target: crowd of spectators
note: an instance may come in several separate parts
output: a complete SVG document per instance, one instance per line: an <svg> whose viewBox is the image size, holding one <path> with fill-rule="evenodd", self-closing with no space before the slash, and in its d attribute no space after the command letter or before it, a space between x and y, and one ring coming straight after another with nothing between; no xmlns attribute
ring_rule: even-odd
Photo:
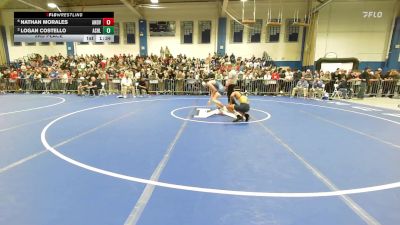
<svg viewBox="0 0 400 225"><path fill-rule="evenodd" d="M238 85L242 86L244 91L248 90L249 85L254 84L251 91L264 89L264 93L278 94L283 92L292 94L292 96L301 91L303 96L315 95L320 96L324 92L332 93L335 89L335 84L341 84L340 89L350 89L340 81L360 80L360 90L371 92L377 92L377 87L371 84L375 81L390 81L397 82L400 78L399 71L391 70L384 73L381 68L373 71L367 68L362 71L348 71L338 68L335 72L323 71L301 70L284 67L280 68L273 65L271 61L265 58L258 58L254 57L247 59L231 55L219 56L210 54L205 59L191 58L181 54L173 58L170 54L161 56L151 55L147 57L142 57L129 54L115 55L109 58L102 55L81 55L66 57L60 54L53 56L43 56L34 54L6 67L0 69L0 91L5 91L11 84L15 90L26 89L45 92L51 90L67 92L73 90L82 95L85 90L89 90L90 94L97 94L98 90L109 84L115 79L124 79L123 84L119 83L115 90L122 91L124 96L129 89L134 95L134 90L130 89L137 83L141 82L141 88L148 92L152 83L144 81L157 80L163 83L162 87L157 87L166 91L169 82L174 81L174 91L180 91L186 88L189 84L182 82L186 80L205 80L210 79L227 80L230 71L235 71L238 79ZM382 92L392 94L396 91L389 85L383 88ZM253 83L257 80L263 82ZM290 82L292 86L285 85Z"/></svg>

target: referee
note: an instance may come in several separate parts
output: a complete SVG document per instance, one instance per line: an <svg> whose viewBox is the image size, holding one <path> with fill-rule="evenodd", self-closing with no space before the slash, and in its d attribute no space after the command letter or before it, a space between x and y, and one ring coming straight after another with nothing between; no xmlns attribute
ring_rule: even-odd
<svg viewBox="0 0 400 225"><path fill-rule="evenodd" d="M230 97L231 95L234 91L235 87L237 83L238 76L236 70L229 66L227 70L228 72L228 79L227 79L225 87L226 87L228 100L228 104L232 104L235 102L231 102L231 98Z"/></svg>
<svg viewBox="0 0 400 225"><path fill-rule="evenodd" d="M361 79L361 82L358 94L357 93L357 98L359 99L363 99L365 94L366 89L369 82L369 81L371 70L369 67L366 67L364 71L361 74L359 78Z"/></svg>

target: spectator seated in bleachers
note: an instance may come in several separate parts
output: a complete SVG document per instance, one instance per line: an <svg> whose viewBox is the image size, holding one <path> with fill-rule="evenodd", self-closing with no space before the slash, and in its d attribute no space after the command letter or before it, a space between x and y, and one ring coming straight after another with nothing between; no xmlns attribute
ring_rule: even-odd
<svg viewBox="0 0 400 225"><path fill-rule="evenodd" d="M305 80L310 84L313 82L313 76L310 69L307 69L305 73L303 75Z"/></svg>
<svg viewBox="0 0 400 225"><path fill-rule="evenodd" d="M353 71L346 71L340 68L332 74L328 71L323 71L301 70L284 67L280 68L274 65L270 58L263 59L254 57L248 58L227 55L222 57L211 53L205 58L191 58L184 55L173 56L166 52L163 57L154 55L146 57L122 54L107 57L101 54L66 56L59 55L41 57L38 53L31 56L22 58L6 66L1 68L0 89L6 92L47 93L62 93L77 92L81 95L83 91L90 92L84 84L90 80L82 82L78 77L94 77L104 84L105 92L112 94L124 92L121 81L125 73L135 84L134 75L138 80L144 78L138 90L154 93L177 94L191 94L195 93L206 94L207 90L196 84L209 80L209 74L215 74L215 78L225 85L229 74L228 67L238 75L236 89L256 95L276 94L289 95L294 91L305 91L299 87L294 88L303 75L311 87L310 94L315 95L312 85L318 77L325 85L325 91L332 94L336 78L340 80L343 76L357 78L357 73ZM381 92L383 96L393 97L399 94L398 81L398 71L394 70L387 73L377 69L371 76L366 90L367 96L374 96ZM350 84L355 92L359 92L362 83L360 79ZM95 86L92 90L96 91Z"/></svg>
<svg viewBox="0 0 400 225"><path fill-rule="evenodd" d="M353 94L350 86L348 80L344 77L342 77L337 87L337 90L340 92L343 99L351 99Z"/></svg>
<svg viewBox="0 0 400 225"><path fill-rule="evenodd" d="M141 97L142 95L142 90L145 90L146 94L149 95L148 86L147 88L147 83L144 77L141 77L139 80L138 85L137 87Z"/></svg>
<svg viewBox="0 0 400 225"><path fill-rule="evenodd" d="M324 84L320 78L314 78L316 79L312 82L311 87L309 91L310 91L310 96L321 99L323 97L324 91Z"/></svg>
<svg viewBox="0 0 400 225"><path fill-rule="evenodd" d="M291 97L294 97L298 92L302 92L303 93L303 97L306 98L307 96L309 84L305 79L303 75L300 80L297 83L296 87L293 88L291 95Z"/></svg>
<svg viewBox="0 0 400 225"><path fill-rule="evenodd" d="M94 96L98 95L98 90L102 89L101 88L101 84L100 81L97 80L96 77L92 76L90 79L90 81L88 87L89 91L89 95Z"/></svg>
<svg viewBox="0 0 400 225"><path fill-rule="evenodd" d="M3 78L4 74L3 75L2 71L0 71L0 93L3 94L5 93L6 89L6 83L5 83Z"/></svg>
<svg viewBox="0 0 400 225"><path fill-rule="evenodd" d="M78 93L78 96L82 96L84 94L88 92L89 88L89 84L87 80L83 77L80 77L78 82L79 84L77 89Z"/></svg>
<svg viewBox="0 0 400 225"><path fill-rule="evenodd" d="M135 85L131 78L129 78L126 72L123 76L123 78L121 80L121 96L117 96L120 97L127 98L127 94L128 90L131 91L133 97L136 97L136 93L135 89L136 89Z"/></svg>

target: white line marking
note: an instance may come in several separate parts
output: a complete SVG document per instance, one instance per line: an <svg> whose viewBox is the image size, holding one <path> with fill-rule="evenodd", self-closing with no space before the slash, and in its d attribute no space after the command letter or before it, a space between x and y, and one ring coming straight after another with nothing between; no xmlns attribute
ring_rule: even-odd
<svg viewBox="0 0 400 225"><path fill-rule="evenodd" d="M26 157L13 163L6 166L2 168L0 168L0 174L5 172L24 163L41 155L49 151L46 150L43 150L41 151Z"/></svg>
<svg viewBox="0 0 400 225"><path fill-rule="evenodd" d="M340 102L336 102L336 105L348 106L352 104L350 104Z"/></svg>
<svg viewBox="0 0 400 225"><path fill-rule="evenodd" d="M44 153L48 152L47 149L46 149L28 156L8 165L2 168L0 168L0 174L9 170L24 163L37 157L43 154ZM103 124L83 133L80 134L76 136L63 141L53 146L54 148L59 147L87 134L88 134L104 126L106 124ZM9 130L24 126L35 122L39 122L57 117L61 116L59 115L55 116L54 116L39 120L11 127L0 130L0 132L8 131ZM111 121L116 121L116 119L115 119ZM49 97L47 96L42 96L45 97ZM75 101L78 102L82 102L80 101ZM81 101L85 101L87 100L83 100ZM142 101L146 101L148 100L144 100ZM72 102L70 103L74 103L76 102Z"/></svg>
<svg viewBox="0 0 400 225"><path fill-rule="evenodd" d="M353 132L377 141L383 143L392 147L400 149L400 146L390 142L368 134L363 132L341 124L335 122L318 116L304 111L299 111L301 112L317 119L334 125L338 127L346 129Z"/></svg>
<svg viewBox="0 0 400 225"><path fill-rule="evenodd" d="M252 108L251 111L257 111L265 114L266 116L265 118L258 120L251 120L247 122L233 122L215 121L207 121L197 120L186 118L181 117L176 115L175 113L180 110L190 108L194 108L201 107L203 106L185 106L187 107L182 107L175 109L170 112L171 116L172 116L178 119L188 121L201 123L216 124L229 124L234 125L240 123L246 123L246 124L250 123L254 123L263 121L267 120L271 118L271 115L267 112L257 109Z"/></svg>
<svg viewBox="0 0 400 225"><path fill-rule="evenodd" d="M41 119L28 122L6 128L0 129L0 132L3 132L15 129L26 126L28 125L37 123L51 119L56 118L64 114L65 113L54 116L48 117ZM73 101L69 101L64 105L73 104L80 102L88 101L86 98L85 100Z"/></svg>
<svg viewBox="0 0 400 225"><path fill-rule="evenodd" d="M340 102L333 102L329 101L326 103L339 105L346 106L351 105L351 104Z"/></svg>
<svg viewBox="0 0 400 225"><path fill-rule="evenodd" d="M0 132L3 132L11 130L22 127L32 124L38 123L44 121L52 119L57 117L61 115L57 115L55 116L48 117L41 119L32 121L25 123L24 123L17 125L6 128L0 129Z"/></svg>
<svg viewBox="0 0 400 225"><path fill-rule="evenodd" d="M259 123L260 126L264 128L265 131L269 134L280 144L296 158L309 170L313 173L312 174L325 184L331 191L339 191L335 184L331 181L321 172L316 168L306 161L303 157L298 154L286 143L280 138L271 130L263 124ZM340 197L348 207L349 207L363 220L369 225L380 225L380 223L373 217L355 202L349 197L345 195L341 195Z"/></svg>
<svg viewBox="0 0 400 225"><path fill-rule="evenodd" d="M53 146L55 148L62 146L75 140L86 135L94 132L112 123L122 119L129 116L136 112L131 112L126 114L125 114L120 117L114 119L88 130L77 135L67 139ZM37 157L43 154L48 152L47 149L41 151L34 154L28 156L2 168L0 168L0 174L9 170L24 163Z"/></svg>
<svg viewBox="0 0 400 225"><path fill-rule="evenodd" d="M396 117L400 118L400 114L388 113L381 113L384 115Z"/></svg>
<svg viewBox="0 0 400 225"><path fill-rule="evenodd" d="M394 121L386 118L380 117L373 115L361 112L355 111L339 108L331 107L327 106L310 104L306 103L288 102L276 100L270 100L256 99L252 99L252 101L276 102L286 104L302 105L314 107L325 108L337 110L341 111L354 113L356 114L363 115L374 118L382 120L396 124L400 125L400 122Z"/></svg>
<svg viewBox="0 0 400 225"><path fill-rule="evenodd" d="M359 109L365 111L381 111L383 110L371 108L362 106L352 106L352 108Z"/></svg>
<svg viewBox="0 0 400 225"><path fill-rule="evenodd" d="M151 197L155 187L156 186L147 184L141 195L130 214L126 220L124 224L125 225L133 225L137 224L138 221L147 204ZM161 174L169 160L171 154L174 149L176 144L178 140L181 136L188 122L189 121L185 120L178 131L173 140L170 144L162 159L159 163L155 170L153 172L151 178L150 176L150 180L154 181L158 181ZM189 117L191 113L189 113L187 117Z"/></svg>
<svg viewBox="0 0 400 225"><path fill-rule="evenodd" d="M30 111L46 108L52 107L63 103L66 101L65 99L61 97L47 96L42 96L40 97L56 98L61 99L61 101L54 104L38 107L25 109L16 111L1 113L0 112L0 116L8 115L12 114L16 114L17 113Z"/></svg>
<svg viewBox="0 0 400 225"><path fill-rule="evenodd" d="M163 182L153 181L146 179L125 175L109 171L85 164L68 157L64 155L48 144L46 137L46 132L54 123L67 117L78 113L90 110L112 106L117 105L141 102L146 102L161 101L181 99L192 100L197 98L172 98L170 99L157 99L125 102L105 105L88 108L69 113L54 120L45 126L41 133L41 140L43 145L51 152L58 157L74 165L93 172L117 178L140 183L153 185L168 188L180 190L199 192L217 194L241 196L268 197L306 198L311 197L324 197L346 195L364 193L392 189L400 187L400 182L397 182L380 185L335 191L321 192L262 192L240 191L221 189L206 188L200 187L181 185ZM307 105L316 107L327 108L350 112L367 116L398 124L400 123L395 121L359 112L331 107L300 103L276 101L272 100L263 100L266 101L271 101L292 104ZM254 99L251 101L264 101L262 100ZM198 98L202 100L206 98Z"/></svg>

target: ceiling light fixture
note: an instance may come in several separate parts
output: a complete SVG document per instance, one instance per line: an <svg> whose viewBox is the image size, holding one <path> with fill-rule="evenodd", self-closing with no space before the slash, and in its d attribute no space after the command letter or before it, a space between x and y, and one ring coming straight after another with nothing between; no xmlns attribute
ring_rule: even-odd
<svg viewBox="0 0 400 225"><path fill-rule="evenodd" d="M151 0L149 1L153 4L158 4L160 2L157 0Z"/></svg>
<svg viewBox="0 0 400 225"><path fill-rule="evenodd" d="M158 4L141 4L139 5L136 6L140 8L157 9L163 9L167 7L163 6L162 6Z"/></svg>
<svg viewBox="0 0 400 225"><path fill-rule="evenodd" d="M61 10L58 6L57 4L53 3L48 3L47 6L52 9L56 9L55 8L60 12L61 12Z"/></svg>

